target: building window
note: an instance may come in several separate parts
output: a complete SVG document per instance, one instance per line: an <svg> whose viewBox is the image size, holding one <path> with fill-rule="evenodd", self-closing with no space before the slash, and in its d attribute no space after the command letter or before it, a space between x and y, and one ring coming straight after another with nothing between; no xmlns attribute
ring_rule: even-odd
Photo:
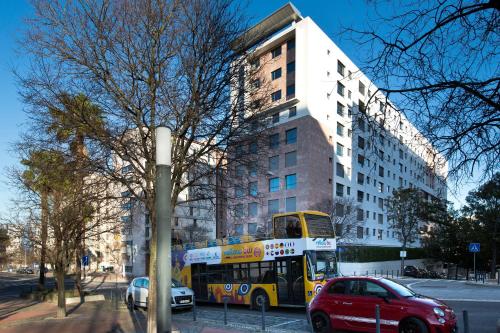
<svg viewBox="0 0 500 333"><path fill-rule="evenodd" d="M271 149L275 149L279 147L279 133L276 133L269 136L269 144Z"/></svg>
<svg viewBox="0 0 500 333"><path fill-rule="evenodd" d="M260 79L256 79L254 80L253 80L251 84L252 88L256 89L260 88L261 84L261 83Z"/></svg>
<svg viewBox="0 0 500 333"><path fill-rule="evenodd" d="M349 197L351 193L351 189L348 185L346 189L346 193Z"/></svg>
<svg viewBox="0 0 500 333"><path fill-rule="evenodd" d="M297 162L297 156L296 151L292 151L285 154L285 167L291 167L296 166Z"/></svg>
<svg viewBox="0 0 500 333"><path fill-rule="evenodd" d="M278 90L276 91L271 94L271 98L273 102L277 101L281 99L281 90Z"/></svg>
<svg viewBox="0 0 500 333"><path fill-rule="evenodd" d="M297 179L296 178L296 174L285 175L285 188L288 190L292 189L296 189L296 183Z"/></svg>
<svg viewBox="0 0 500 333"><path fill-rule="evenodd" d="M357 229L357 237L358 239L362 239L363 237L363 228L362 226L358 226Z"/></svg>
<svg viewBox="0 0 500 333"><path fill-rule="evenodd" d="M365 86L360 80L359 82L359 92L363 95L365 95Z"/></svg>
<svg viewBox="0 0 500 333"><path fill-rule="evenodd" d="M273 58L275 58L281 55L282 51L281 53L281 45L271 51L272 57Z"/></svg>
<svg viewBox="0 0 500 333"><path fill-rule="evenodd" d="M350 148L348 148L347 151L347 155L349 158L352 154L351 155L352 152Z"/></svg>
<svg viewBox="0 0 500 333"><path fill-rule="evenodd" d="M337 103L337 114L341 116L345 116L344 115L345 106L342 104L338 102Z"/></svg>
<svg viewBox="0 0 500 333"><path fill-rule="evenodd" d="M381 193L385 192L384 191L384 184L381 182L379 182L378 185L378 191Z"/></svg>
<svg viewBox="0 0 500 333"><path fill-rule="evenodd" d="M336 196L341 197L345 196L344 195L344 185L339 183L336 183Z"/></svg>
<svg viewBox="0 0 500 333"><path fill-rule="evenodd" d="M288 40L287 43L287 50L290 50L295 48L295 39L290 39L292 40Z"/></svg>
<svg viewBox="0 0 500 333"><path fill-rule="evenodd" d="M237 187L236 185L235 192L235 196L236 198L240 198L244 196L245 195L245 191L244 191L243 187L242 187L238 185ZM191 214L189 215L192 215L192 210L191 212L190 210ZM192 208L191 206L190 208Z"/></svg>
<svg viewBox="0 0 500 333"><path fill-rule="evenodd" d="M241 165L237 165L236 168L236 175L237 177L241 177L244 176L245 172L245 166Z"/></svg>
<svg viewBox="0 0 500 333"><path fill-rule="evenodd" d="M258 192L258 183L256 182L249 182L249 194L254 197L257 196Z"/></svg>
<svg viewBox="0 0 500 333"><path fill-rule="evenodd" d="M241 224L235 224L235 235L238 236L243 235L243 225Z"/></svg>
<svg viewBox="0 0 500 333"><path fill-rule="evenodd" d="M338 60L337 63L337 69L338 73L342 75L343 77L345 74L345 67L343 63Z"/></svg>
<svg viewBox="0 0 500 333"><path fill-rule="evenodd" d="M258 213L258 204L255 202L251 202L253 203L248 203L248 216L251 217L256 217Z"/></svg>
<svg viewBox="0 0 500 333"><path fill-rule="evenodd" d="M235 207L235 217L240 217L240 218L244 216L243 204L237 204Z"/></svg>
<svg viewBox="0 0 500 333"><path fill-rule="evenodd" d="M365 139L363 137L359 136L358 137L358 148L363 149L365 148Z"/></svg>
<svg viewBox="0 0 500 333"><path fill-rule="evenodd" d="M336 145L336 154L339 156L343 156L344 154L344 146L342 144L338 143Z"/></svg>
<svg viewBox="0 0 500 333"><path fill-rule="evenodd" d="M279 155L274 156L270 157L269 158L269 171L274 171L279 169Z"/></svg>
<svg viewBox="0 0 500 333"><path fill-rule="evenodd" d="M384 167L380 166L379 167L379 175L380 177L384 177Z"/></svg>
<svg viewBox="0 0 500 333"><path fill-rule="evenodd" d="M359 221L363 221L364 219L364 213L363 209L358 208L357 211L357 220Z"/></svg>
<svg viewBox="0 0 500 333"><path fill-rule="evenodd" d="M287 130L286 133L286 144L291 144L296 143L297 139L297 128L292 128L294 129Z"/></svg>
<svg viewBox="0 0 500 333"><path fill-rule="evenodd" d="M295 212L296 210L296 197L287 197L285 201L285 206L286 212Z"/></svg>
<svg viewBox="0 0 500 333"><path fill-rule="evenodd" d="M378 240L382 240L383 232L383 230L382 229L378 229Z"/></svg>
<svg viewBox="0 0 500 333"><path fill-rule="evenodd" d="M345 174L344 167L342 164L338 163L336 163L336 175L340 177L344 178Z"/></svg>
<svg viewBox="0 0 500 333"><path fill-rule="evenodd" d="M247 228L248 226L248 234L253 235L256 233L257 225L256 223L248 223Z"/></svg>
<svg viewBox="0 0 500 333"><path fill-rule="evenodd" d="M269 179L269 192L275 192L279 191L280 187L280 181L279 177L276 177Z"/></svg>
<svg viewBox="0 0 500 333"><path fill-rule="evenodd" d="M280 113L278 112L272 115L272 123L274 123L274 124L279 122L280 120Z"/></svg>
<svg viewBox="0 0 500 333"><path fill-rule="evenodd" d="M358 172L357 177L357 183L360 185L364 185L364 174Z"/></svg>
<svg viewBox="0 0 500 333"><path fill-rule="evenodd" d="M383 200L382 198L378 198L378 207L381 209L383 209Z"/></svg>
<svg viewBox="0 0 500 333"><path fill-rule="evenodd" d="M348 90L348 99L350 100L352 98L352 94L350 90Z"/></svg>
<svg viewBox="0 0 500 333"><path fill-rule="evenodd" d="M337 135L341 136L342 138L344 135L344 126L341 124L337 122Z"/></svg>
<svg viewBox="0 0 500 333"><path fill-rule="evenodd" d="M362 155L358 154L358 164L363 167L364 165L365 157Z"/></svg>
<svg viewBox="0 0 500 333"><path fill-rule="evenodd" d="M257 59L251 60L250 64L252 69L257 69L260 65L260 58L255 58Z"/></svg>
<svg viewBox="0 0 500 333"><path fill-rule="evenodd" d="M378 214L378 222L379 224L383 224L384 220L383 222L383 215L382 214Z"/></svg>
<svg viewBox="0 0 500 333"><path fill-rule="evenodd" d="M289 116L287 117L291 118L296 116L297 110L295 106L293 108L292 106L289 110Z"/></svg>
<svg viewBox="0 0 500 333"><path fill-rule="evenodd" d="M345 92L345 86L341 83L338 81L337 82L337 93L342 96L344 96Z"/></svg>
<svg viewBox="0 0 500 333"><path fill-rule="evenodd" d="M281 68L276 69L275 71L271 72L272 81L273 80L275 80L281 77L282 76L282 72Z"/></svg>
<svg viewBox="0 0 500 333"><path fill-rule="evenodd" d="M360 203L362 203L364 199L364 192L358 190L357 193L357 201Z"/></svg>
<svg viewBox="0 0 500 333"><path fill-rule="evenodd" d="M274 199L272 200L268 200L268 214L270 215L275 214L279 212L279 199Z"/></svg>
<svg viewBox="0 0 500 333"><path fill-rule="evenodd" d="M287 64L287 73L291 73L295 71L295 63L294 61Z"/></svg>
<svg viewBox="0 0 500 333"><path fill-rule="evenodd" d="M286 93L287 97L291 97L291 96L295 95L295 85L293 84L289 85L288 85L286 89Z"/></svg>
<svg viewBox="0 0 500 333"><path fill-rule="evenodd" d="M362 118L358 118L357 122L358 124L358 128L362 131L364 132L365 130L365 122Z"/></svg>

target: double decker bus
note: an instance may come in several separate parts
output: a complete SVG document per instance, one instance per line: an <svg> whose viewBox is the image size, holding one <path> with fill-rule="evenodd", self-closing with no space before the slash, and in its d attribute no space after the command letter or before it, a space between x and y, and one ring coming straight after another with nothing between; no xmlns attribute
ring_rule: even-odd
<svg viewBox="0 0 500 333"><path fill-rule="evenodd" d="M268 239L257 239L247 236L198 243L194 245L175 246L172 251L172 261L173 277L194 290L196 300L220 303L226 298L230 303L251 305L253 309L269 308L269 306L305 306L321 289L327 279L337 275L337 263L335 254L336 244L334 228L328 215L317 211L298 212L274 215L272 219L273 237Z"/></svg>

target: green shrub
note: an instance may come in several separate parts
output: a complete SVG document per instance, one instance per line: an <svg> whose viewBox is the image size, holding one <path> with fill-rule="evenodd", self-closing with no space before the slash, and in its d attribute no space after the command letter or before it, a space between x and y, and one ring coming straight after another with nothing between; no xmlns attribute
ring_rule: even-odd
<svg viewBox="0 0 500 333"><path fill-rule="evenodd" d="M340 255L341 262L368 262L385 261L400 260L400 247L388 247L366 246L341 246L342 249ZM419 259L426 258L425 248L411 248L406 250L407 251L407 255L406 259ZM336 255L339 256L338 250Z"/></svg>

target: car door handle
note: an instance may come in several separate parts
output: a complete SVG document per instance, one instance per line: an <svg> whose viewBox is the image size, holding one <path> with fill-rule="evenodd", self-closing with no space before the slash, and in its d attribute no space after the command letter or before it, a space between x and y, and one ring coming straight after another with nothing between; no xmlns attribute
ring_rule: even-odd
<svg viewBox="0 0 500 333"><path fill-rule="evenodd" d="M352 305L352 302L342 302L343 305Z"/></svg>

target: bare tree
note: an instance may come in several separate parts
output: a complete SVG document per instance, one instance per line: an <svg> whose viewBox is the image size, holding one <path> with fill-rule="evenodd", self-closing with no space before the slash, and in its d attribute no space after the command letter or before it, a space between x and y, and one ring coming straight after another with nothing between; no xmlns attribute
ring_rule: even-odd
<svg viewBox="0 0 500 333"><path fill-rule="evenodd" d="M212 174L232 160L228 148L232 142L238 142L263 129L256 114L265 109L267 101L258 104L257 90L242 88L234 90L241 81L250 81L255 72L248 65L248 57L239 46L246 41L239 38L245 30L245 21L237 4L230 0L204 1L199 0L179 1L108 1L88 0L75 2L57 1L34 1L34 17L30 19L23 50L28 55L31 67L27 71L19 74L22 98L31 107L30 114L36 125L46 122L46 109L61 109L63 94L75 95L83 93L102 111L103 127L95 128L89 127L87 144L89 160L93 161L92 171L103 175L127 189L136 200L143 203L151 217L150 272L150 292L148 318L148 333L156 330L156 264L155 163L155 130L158 125L167 125L173 131L172 164L172 187L171 208L175 209L179 194L186 188L204 187L203 177L186 177L201 161L218 160L214 167L207 170ZM89 124L86 115L76 112L71 121ZM132 173L121 172L126 168L132 168Z"/></svg>
<svg viewBox="0 0 500 333"><path fill-rule="evenodd" d="M371 13L382 13L365 28L347 30L355 42L370 50L363 69L379 86L378 90L394 100L398 107L450 163L450 175L457 179L471 175L474 170L479 170L485 178L495 173L498 169L500 146L500 111L499 90L500 86L498 46L500 22L500 6L498 1L421 1L399 2L393 6L374 1L369 4L375 8ZM385 114L383 107L380 114L381 120L392 121ZM375 92L368 103L376 102ZM378 5L384 6L380 11ZM385 27L375 29L371 27Z"/></svg>
<svg viewBox="0 0 500 333"><path fill-rule="evenodd" d="M357 212L359 205L355 202L353 198L336 197L333 199L327 199L313 206L313 209L326 213L330 216L333 225L335 230L338 243L344 245L354 243L358 240L358 227L363 227L364 225L363 219L358 219Z"/></svg>

